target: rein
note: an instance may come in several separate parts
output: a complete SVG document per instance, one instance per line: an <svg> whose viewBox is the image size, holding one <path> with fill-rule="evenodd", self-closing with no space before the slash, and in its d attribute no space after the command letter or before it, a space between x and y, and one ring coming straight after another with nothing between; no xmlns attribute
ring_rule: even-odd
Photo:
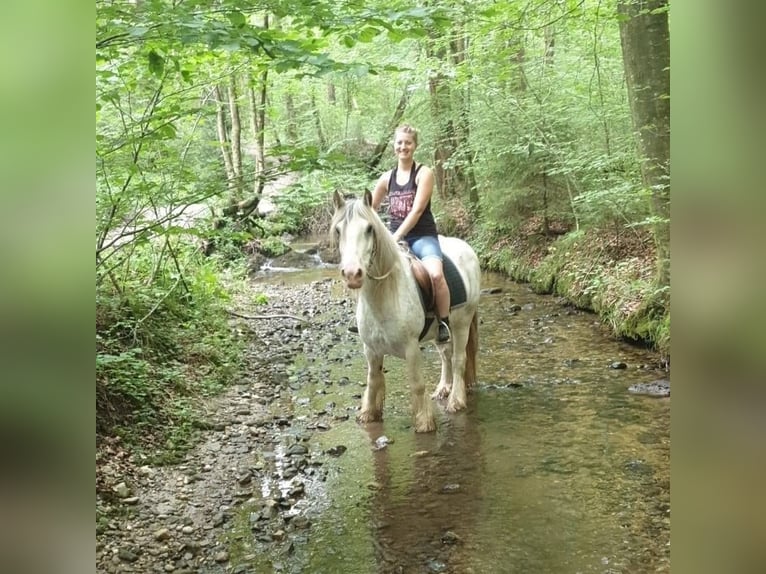
<svg viewBox="0 0 766 574"><path fill-rule="evenodd" d="M377 281L381 281L385 279L394 271L395 263L386 273L381 276L377 277L371 274L368 270L367 275L369 278ZM372 251L370 255L370 259L368 265L368 269L371 265L375 257L377 250L377 244L379 238L375 237L375 243Z"/></svg>

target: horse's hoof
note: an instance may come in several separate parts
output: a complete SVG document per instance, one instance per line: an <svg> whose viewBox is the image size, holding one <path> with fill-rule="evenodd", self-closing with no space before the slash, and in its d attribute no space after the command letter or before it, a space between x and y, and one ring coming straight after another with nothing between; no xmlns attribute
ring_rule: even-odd
<svg viewBox="0 0 766 574"><path fill-rule="evenodd" d="M424 423L420 423L415 426L415 432L419 433L432 432L436 430L436 426L435 419L431 419L431 420Z"/></svg>
<svg viewBox="0 0 766 574"><path fill-rule="evenodd" d="M363 424L371 422L377 422L382 421L382 413L377 414L371 413L360 413L356 418L357 422Z"/></svg>
<svg viewBox="0 0 766 574"><path fill-rule="evenodd" d="M441 400L445 399L449 396L450 390L451 389L446 388L438 389L437 387L437 389L431 396L432 399Z"/></svg>
<svg viewBox="0 0 766 574"><path fill-rule="evenodd" d="M464 409L466 406L465 402L454 400L450 400L446 407L446 411L452 413L457 412Z"/></svg>

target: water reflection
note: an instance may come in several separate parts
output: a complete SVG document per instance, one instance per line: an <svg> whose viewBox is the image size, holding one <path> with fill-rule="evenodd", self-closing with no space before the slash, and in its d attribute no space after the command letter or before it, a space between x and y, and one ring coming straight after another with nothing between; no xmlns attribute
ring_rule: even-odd
<svg viewBox="0 0 766 574"><path fill-rule="evenodd" d="M392 445L374 452L373 459L376 493L370 502L370 516L377 571L382 574L452 571L463 562L463 549L472 545L480 506L479 496L483 464L480 432L472 422L471 406L467 410L443 419L438 433L425 435L408 434ZM372 444L385 433L385 423L368 426L367 433Z"/></svg>

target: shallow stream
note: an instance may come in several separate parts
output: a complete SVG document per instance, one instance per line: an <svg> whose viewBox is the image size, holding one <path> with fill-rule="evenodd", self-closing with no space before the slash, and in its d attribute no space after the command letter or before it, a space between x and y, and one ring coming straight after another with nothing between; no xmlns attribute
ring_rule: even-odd
<svg viewBox="0 0 766 574"><path fill-rule="evenodd" d="M286 529L282 546L261 545L250 531L248 506L242 507L233 559L254 572L361 573L631 573L669 571L669 507L670 399L628 394L628 386L666 377L651 352L610 338L596 317L492 273L483 275L482 288L500 292L481 296L478 383L465 412L450 415L437 403L437 432L423 435L412 431L408 390L403 375L403 362L393 357L386 360L387 387L384 422L362 426L353 420L363 391L365 368L360 342L340 325L321 335L334 341L325 357L300 356L287 368L291 388L272 408L293 415L273 453L258 453L258 464L285 466L291 444L305 444L313 472L261 482L262 498L288 494L299 480L302 491L288 513L305 518ZM263 288L273 281L301 284L333 280L332 297L349 298L337 283L335 268L322 268L291 273L268 274L255 282ZM431 392L439 378L439 356L430 344L424 349L427 387Z"/></svg>

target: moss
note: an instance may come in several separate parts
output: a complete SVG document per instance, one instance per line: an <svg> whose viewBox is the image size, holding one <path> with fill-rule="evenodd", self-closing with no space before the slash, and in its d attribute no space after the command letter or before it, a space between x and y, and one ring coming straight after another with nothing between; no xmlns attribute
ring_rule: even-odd
<svg viewBox="0 0 766 574"><path fill-rule="evenodd" d="M514 280L528 283L536 293L551 293L563 297L577 307L594 311L602 321L610 326L615 336L648 343L665 356L669 354L670 329L669 308L664 292L657 292L654 287L654 261L651 249L641 248L630 251L615 251L613 245L625 245L611 237L592 230L588 232L575 231L545 243L537 236L512 240L486 237L479 243L480 257L485 268L506 274Z"/></svg>
<svg viewBox="0 0 766 574"><path fill-rule="evenodd" d="M265 256L271 258L283 255L292 249L287 244L277 237L270 237L261 241L260 252Z"/></svg>

